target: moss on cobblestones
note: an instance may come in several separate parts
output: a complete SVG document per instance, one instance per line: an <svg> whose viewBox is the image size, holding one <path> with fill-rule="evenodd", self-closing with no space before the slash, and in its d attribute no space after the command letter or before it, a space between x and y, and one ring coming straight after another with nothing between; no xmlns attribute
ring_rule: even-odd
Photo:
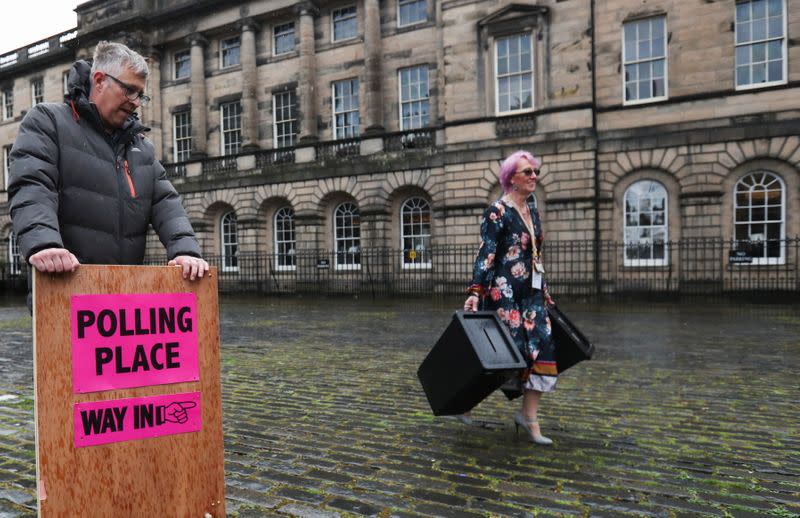
<svg viewBox="0 0 800 518"><path fill-rule="evenodd" d="M32 321L29 316L25 316L7 320L3 319L0 319L0 331L18 330L19 331L27 331L31 329Z"/></svg>

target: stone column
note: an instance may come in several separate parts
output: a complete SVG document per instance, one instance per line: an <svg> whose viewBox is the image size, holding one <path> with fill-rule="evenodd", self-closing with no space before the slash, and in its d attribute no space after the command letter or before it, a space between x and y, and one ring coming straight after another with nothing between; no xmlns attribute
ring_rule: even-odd
<svg viewBox="0 0 800 518"><path fill-rule="evenodd" d="M206 90L204 66L204 51L207 41L201 34L193 34L191 38L191 102L192 158L205 158L207 154L207 121Z"/></svg>
<svg viewBox="0 0 800 518"><path fill-rule="evenodd" d="M318 140L317 119L316 70L317 66L315 52L314 18L317 14L317 10L311 3L303 3L298 6L299 14L299 59L300 63L298 91L300 118L300 142L312 142Z"/></svg>
<svg viewBox="0 0 800 518"><path fill-rule="evenodd" d="M161 54L156 48L151 48L147 51L148 56L149 76L145 90L151 99L149 104L140 108L143 124L152 128L152 133L148 136L152 141L155 147L156 157L161 157L162 161L172 162L171 157L165 161L161 153L169 146L163 139L162 109L161 80Z"/></svg>
<svg viewBox="0 0 800 518"><path fill-rule="evenodd" d="M365 80L364 91L366 108L364 126L366 135L380 133L384 130L383 124L382 97L382 49L379 0L364 0L364 17L365 25L364 36Z"/></svg>
<svg viewBox="0 0 800 518"><path fill-rule="evenodd" d="M256 46L255 35L257 28L254 22L250 19L241 20L241 60L243 89L242 94L242 147L244 151L252 151L259 148L258 122L257 79Z"/></svg>

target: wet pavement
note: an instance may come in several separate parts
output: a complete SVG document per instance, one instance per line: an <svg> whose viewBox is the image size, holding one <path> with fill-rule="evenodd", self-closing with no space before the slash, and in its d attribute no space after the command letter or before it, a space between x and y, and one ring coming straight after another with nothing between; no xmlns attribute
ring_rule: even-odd
<svg viewBox="0 0 800 518"><path fill-rule="evenodd" d="M221 309L222 371L228 516L325 516L800 516L800 310L797 306L741 303L594 303L561 301L561 306L596 344L596 357L564 373L555 392L544 396L539 416L544 433L555 440L554 448L536 446L515 435L511 416L517 405L496 392L475 409L475 426L432 416L415 374L417 368L461 301L261 299L224 299ZM22 300L0 301L0 518L35 515L35 475L30 318Z"/></svg>

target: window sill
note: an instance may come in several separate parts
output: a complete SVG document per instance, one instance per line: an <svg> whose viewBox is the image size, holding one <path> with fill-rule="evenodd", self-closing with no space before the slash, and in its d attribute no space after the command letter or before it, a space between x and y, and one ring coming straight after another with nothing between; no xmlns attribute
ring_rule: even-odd
<svg viewBox="0 0 800 518"><path fill-rule="evenodd" d="M635 100L629 101L623 100L623 107L632 106L638 106L657 103L669 100L669 96L660 96L662 97L657 97L645 99Z"/></svg>
<svg viewBox="0 0 800 518"><path fill-rule="evenodd" d="M735 88L736 91L746 91L753 90L766 89L778 86L784 86L789 82L786 80L777 81L743 85L736 85Z"/></svg>

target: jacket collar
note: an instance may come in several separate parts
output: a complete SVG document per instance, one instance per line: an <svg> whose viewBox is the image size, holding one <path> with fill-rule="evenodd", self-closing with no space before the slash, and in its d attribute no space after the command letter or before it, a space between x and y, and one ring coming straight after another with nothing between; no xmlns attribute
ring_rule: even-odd
<svg viewBox="0 0 800 518"><path fill-rule="evenodd" d="M92 123L101 134L107 133L95 105L88 100L91 86L90 78L91 66L86 60L78 60L73 65L69 73L67 84L68 93L64 95L65 102L71 105L76 116L82 116ZM147 132L151 129L143 125L138 118L138 115L134 113L127 119L122 128L114 132L114 139L118 142L128 142L137 134Z"/></svg>

